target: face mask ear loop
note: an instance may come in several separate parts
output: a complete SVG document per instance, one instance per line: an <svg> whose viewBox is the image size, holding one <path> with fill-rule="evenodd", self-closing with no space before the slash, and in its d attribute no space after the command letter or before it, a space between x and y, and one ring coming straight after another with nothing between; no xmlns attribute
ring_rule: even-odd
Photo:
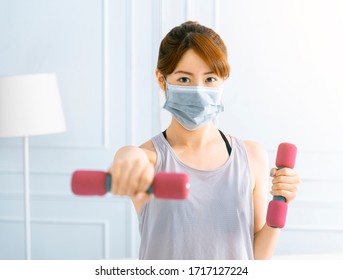
<svg viewBox="0 0 343 280"><path fill-rule="evenodd" d="M163 127L162 126L162 108L161 104L162 100L160 98L160 94L158 98L159 99L160 107L160 109L158 111L159 116L158 119L159 131L162 131ZM162 77L162 81L164 85L164 93L166 99L167 97L166 83L167 84L166 78L163 74Z"/></svg>
<svg viewBox="0 0 343 280"><path fill-rule="evenodd" d="M163 77L163 81L166 86L167 82L167 81L165 76L161 76Z"/></svg>
<svg viewBox="0 0 343 280"><path fill-rule="evenodd" d="M165 97L167 98L168 95L167 90L167 84L168 84L165 76L163 76L163 80L165 88Z"/></svg>

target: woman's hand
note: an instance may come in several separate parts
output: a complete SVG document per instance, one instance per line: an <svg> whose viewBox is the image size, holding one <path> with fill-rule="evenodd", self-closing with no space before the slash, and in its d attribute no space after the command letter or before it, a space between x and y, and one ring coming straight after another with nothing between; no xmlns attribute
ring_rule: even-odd
<svg viewBox="0 0 343 280"><path fill-rule="evenodd" d="M129 196L133 201L138 200L142 202L149 202L150 196L146 192L152 183L154 178L154 166L149 160L143 149L131 146L127 146L120 149L116 154L109 172L112 177L112 181L111 192L116 195Z"/></svg>
<svg viewBox="0 0 343 280"><path fill-rule="evenodd" d="M273 177L272 184L272 189L270 193L274 196L282 196L286 198L286 202L288 203L290 202L296 197L299 185L301 184L301 180L299 175L295 170L288 168L284 168L277 170L276 168L272 168L270 174L271 177Z"/></svg>

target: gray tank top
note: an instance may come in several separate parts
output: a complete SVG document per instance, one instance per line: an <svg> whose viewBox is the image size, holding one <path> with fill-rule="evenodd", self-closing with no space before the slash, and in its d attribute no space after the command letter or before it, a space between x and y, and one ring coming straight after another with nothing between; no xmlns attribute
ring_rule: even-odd
<svg viewBox="0 0 343 280"><path fill-rule="evenodd" d="M162 133L160 134L151 139L157 153L156 172L176 172L185 173L189 176L190 190L188 200L166 200L158 199L152 196L150 202L143 205L138 216L141 241L139 255L139 259L226 259L237 260L253 259L253 241L254 219L252 193L252 184L246 151L243 142L232 136L232 152L226 163L217 169L206 171L193 168L182 162L176 155Z"/></svg>

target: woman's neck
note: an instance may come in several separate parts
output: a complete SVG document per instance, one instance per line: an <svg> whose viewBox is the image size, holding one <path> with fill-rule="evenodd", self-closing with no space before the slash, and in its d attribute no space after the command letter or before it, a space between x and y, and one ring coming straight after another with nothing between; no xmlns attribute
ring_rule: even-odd
<svg viewBox="0 0 343 280"><path fill-rule="evenodd" d="M172 147L177 146L186 146L194 148L200 148L205 146L209 143L220 137L218 130L212 121L209 122L200 128L194 131L190 131L184 128L178 121L173 118L171 123L167 130L167 139L169 143Z"/></svg>

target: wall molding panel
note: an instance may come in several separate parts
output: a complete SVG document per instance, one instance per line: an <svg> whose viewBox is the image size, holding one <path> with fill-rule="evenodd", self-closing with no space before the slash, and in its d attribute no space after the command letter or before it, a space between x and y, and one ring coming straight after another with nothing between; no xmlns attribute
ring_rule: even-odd
<svg viewBox="0 0 343 280"><path fill-rule="evenodd" d="M103 28L103 54L102 58L103 68L103 144L101 148L108 149L109 147L109 124L110 126L109 119L109 93L110 95L109 88L109 81L110 77L109 72L109 53L110 51L109 44L110 28L109 17L108 0L103 0L102 6Z"/></svg>
<svg viewBox="0 0 343 280"><path fill-rule="evenodd" d="M94 230L99 232L100 240L91 240L92 236L88 236L88 241L92 243L99 243L101 250L100 254L102 259L109 259L109 250L110 246L109 241L109 222L101 220L87 220L83 221L78 219L38 219L36 218L31 220L32 230L33 233L36 233L32 239L32 245L33 256L37 255L36 251L39 250L41 239L43 236L41 238L37 239L37 228L41 228L41 229L54 227L55 230L58 229L62 230L66 226L74 228L70 233L73 231L79 231L82 227L86 226L89 231ZM19 218L0 218L0 229L2 223L4 228L9 224L13 224L24 225L24 220ZM65 244L56 244L57 247L53 247L54 243L49 243L49 248L45 252L45 254L49 254L51 259L55 259L54 251L58 249L59 246L63 246ZM70 234L69 238L72 238L73 244L78 242L77 236ZM83 247L84 238L79 245ZM1 256L0 259L4 259ZM84 237L86 235L83 233ZM65 237L69 236L67 235Z"/></svg>

